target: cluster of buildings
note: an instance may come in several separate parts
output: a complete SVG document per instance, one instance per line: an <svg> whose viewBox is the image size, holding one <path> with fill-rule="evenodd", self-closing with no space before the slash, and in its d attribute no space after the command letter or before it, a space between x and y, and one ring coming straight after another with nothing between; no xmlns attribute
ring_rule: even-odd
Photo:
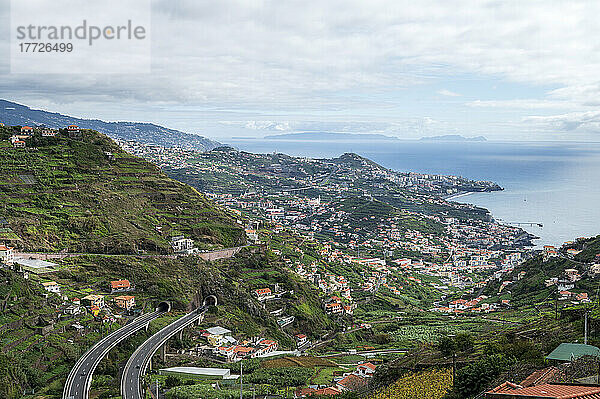
<svg viewBox="0 0 600 399"><path fill-rule="evenodd" d="M267 309L267 301L272 301L280 300L287 291L281 289L278 283L276 283L273 290L268 287L258 288L253 290L252 294L258 301L262 303L263 308ZM277 306L277 307L269 312L273 316L278 318L276 320L279 327L282 328L292 324L295 320L295 317L285 314L285 308ZM292 293L294 291L289 291Z"/></svg>
<svg viewBox="0 0 600 399"><path fill-rule="evenodd" d="M27 145L27 141L35 135L39 135L41 137L54 137L59 134L59 130L41 126L32 127L28 126L24 126L20 128L20 132L12 135L9 139L14 148L25 148ZM67 134L72 137L80 135L80 128L76 125L69 125L66 129Z"/></svg>
<svg viewBox="0 0 600 399"><path fill-rule="evenodd" d="M100 318L105 322L113 322L120 316L114 312L121 313L135 312L135 296L127 294L134 289L129 280L119 280L111 281L107 291L113 294L121 294L111 297L113 308L108 307L106 301L106 296L101 294L92 293L81 297L70 298L62 292L60 284L55 281L44 281L40 282L41 287L50 294L54 294L60 296L63 300L63 307L62 312L66 315L72 316L87 313L91 314L94 318Z"/></svg>
<svg viewBox="0 0 600 399"><path fill-rule="evenodd" d="M510 300L506 299L502 299L498 302L491 303L485 301L489 298L485 295L481 295L472 299L457 299L448 302L447 306L439 306L432 309L434 311L445 313L461 314L466 312L481 313L489 313L510 307Z"/></svg>
<svg viewBox="0 0 600 399"><path fill-rule="evenodd" d="M331 193L339 193L351 190L361 190L361 181L368 180L376 183L374 188L383 188L389 184L418 193L445 195L472 190L487 191L499 189L493 182L473 181L457 176L451 176L398 172L381 167L363 158L353 154L346 154L340 158L331 160L323 159L280 157L270 154L255 154L233 150L221 151L216 156L210 152L204 153L176 147L170 148L149 144L144 144L133 141L119 141L119 145L128 152L144 158L162 167L173 169L188 169L190 173L222 174L224 176L255 175L265 182L272 182L272 191L289 194L301 188L313 186L315 181L326 180L328 184L319 188ZM243 191L265 192L268 187L237 182L238 187L248 186ZM214 192L218 194L231 194L221 187L216 187ZM284 177L289 187L277 183ZM311 172L317 169L318 173ZM336 178L331 178L334 173Z"/></svg>
<svg viewBox="0 0 600 399"><path fill-rule="evenodd" d="M274 354L278 348L278 341L261 338L246 339L239 341L233 337L231 330L218 326L214 326L198 332L198 336L204 344L197 347L197 351L203 354L228 362L236 362L245 359L260 357L264 357Z"/></svg>
<svg viewBox="0 0 600 399"><path fill-rule="evenodd" d="M310 266L306 267L299 261L295 266L294 270L298 275L311 282L318 288L319 288L324 295L322 302L323 307L326 313L333 315L352 315L357 306L352 297L351 289L347 280L344 276L334 274L323 270L319 270L319 262L313 262ZM338 292L340 296L331 295Z"/></svg>
<svg viewBox="0 0 600 399"><path fill-rule="evenodd" d="M376 370L376 365L368 362L357 365L356 368L352 372L348 372L338 376L334 377L331 385L323 387L316 386L312 386L297 389L295 393L295 398L301 398L313 396L335 396L347 392L362 392L367 386L371 377L372 377Z"/></svg>

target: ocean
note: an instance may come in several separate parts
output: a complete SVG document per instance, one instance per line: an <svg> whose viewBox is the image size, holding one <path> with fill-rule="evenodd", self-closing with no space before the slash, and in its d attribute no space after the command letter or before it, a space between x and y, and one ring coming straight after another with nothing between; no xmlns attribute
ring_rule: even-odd
<svg viewBox="0 0 600 399"><path fill-rule="evenodd" d="M450 142L403 140L359 142L355 141L335 142L266 140L261 139L230 139L227 143L241 150L258 153L279 152L295 156L318 158L336 157L346 152L353 152L370 159L388 168L404 172L409 171L436 174L458 175L473 179L494 181L503 187L505 191L488 193L476 193L454 198L456 202L471 203L488 209L497 220L512 224L517 223L541 223L544 227L530 226L521 226L527 231L541 238L535 242L536 246L549 245L558 245L581 236L594 236L600 234L600 143L546 142Z"/></svg>

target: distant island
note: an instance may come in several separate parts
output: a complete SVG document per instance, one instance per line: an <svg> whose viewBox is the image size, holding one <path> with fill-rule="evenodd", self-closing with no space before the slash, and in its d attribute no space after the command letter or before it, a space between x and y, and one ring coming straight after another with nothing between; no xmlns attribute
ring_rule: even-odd
<svg viewBox="0 0 600 399"><path fill-rule="evenodd" d="M470 137L465 137L461 135L440 135L442 136L437 136L423 137L419 140L424 141L473 141L480 142L487 141L487 140L484 136Z"/></svg>
<svg viewBox="0 0 600 399"><path fill-rule="evenodd" d="M317 132L297 132L266 136L262 139L269 140L311 141L396 141L402 141L397 137L380 134L358 133ZM471 137L466 137L459 135L442 135L438 136L421 137L418 141L442 141L465 142L469 141L478 142L483 142L488 140L483 136Z"/></svg>
<svg viewBox="0 0 600 399"><path fill-rule="evenodd" d="M291 133L265 136L264 139L271 140L296 140L305 141L328 140L326 141L335 140L357 141L372 140L399 140L398 138L379 134L360 134L346 133L324 132L299 132L295 133Z"/></svg>

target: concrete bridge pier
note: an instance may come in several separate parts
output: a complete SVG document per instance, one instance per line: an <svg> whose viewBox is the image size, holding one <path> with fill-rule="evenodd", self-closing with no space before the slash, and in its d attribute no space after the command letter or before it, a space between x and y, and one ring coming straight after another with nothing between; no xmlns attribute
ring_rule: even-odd
<svg viewBox="0 0 600 399"><path fill-rule="evenodd" d="M161 347L161 359L163 362L167 362L166 361L167 343L165 342Z"/></svg>

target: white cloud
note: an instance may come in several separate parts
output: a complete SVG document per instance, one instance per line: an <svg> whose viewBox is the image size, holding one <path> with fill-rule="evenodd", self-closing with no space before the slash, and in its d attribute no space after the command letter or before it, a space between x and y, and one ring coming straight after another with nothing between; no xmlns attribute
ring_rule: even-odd
<svg viewBox="0 0 600 399"><path fill-rule="evenodd" d="M600 133L600 111L590 111L586 112L576 112L550 116L532 116L525 119L525 121L543 127L550 129L557 129L570 132L575 131L593 133Z"/></svg>
<svg viewBox="0 0 600 399"><path fill-rule="evenodd" d="M600 36L600 25L596 20L600 12L600 2L578 1L563 2L545 1L441 1L355 0L264 2L236 0L153 0L153 72L151 76L111 75L70 75L44 76L0 75L0 89L5 97L40 106L50 103L68 103L70 108L84 107L83 103L143 104L160 105L184 104L199 105L218 110L233 109L251 113L277 112L309 114L314 118L336 112L345 118L356 110L372 107L381 111L372 118L376 122L396 100L392 94L414 85L451 78L455 74L465 74L551 88L547 98L503 101L483 101L468 103L472 107L497 107L527 109L570 109L577 106L598 107L600 59L596 38ZM454 97L459 94L442 88L437 94ZM394 118L393 110L383 117L387 120Z"/></svg>
<svg viewBox="0 0 600 399"><path fill-rule="evenodd" d="M439 93L437 94L444 96L454 97L458 97L463 96L460 94L449 90L443 89L436 92Z"/></svg>
<svg viewBox="0 0 600 399"><path fill-rule="evenodd" d="M466 105L471 107L482 108L492 108L515 109L558 109L562 110L576 106L576 105L571 102L563 100L561 101L556 100L534 99L515 99L513 100L478 100L467 102Z"/></svg>

